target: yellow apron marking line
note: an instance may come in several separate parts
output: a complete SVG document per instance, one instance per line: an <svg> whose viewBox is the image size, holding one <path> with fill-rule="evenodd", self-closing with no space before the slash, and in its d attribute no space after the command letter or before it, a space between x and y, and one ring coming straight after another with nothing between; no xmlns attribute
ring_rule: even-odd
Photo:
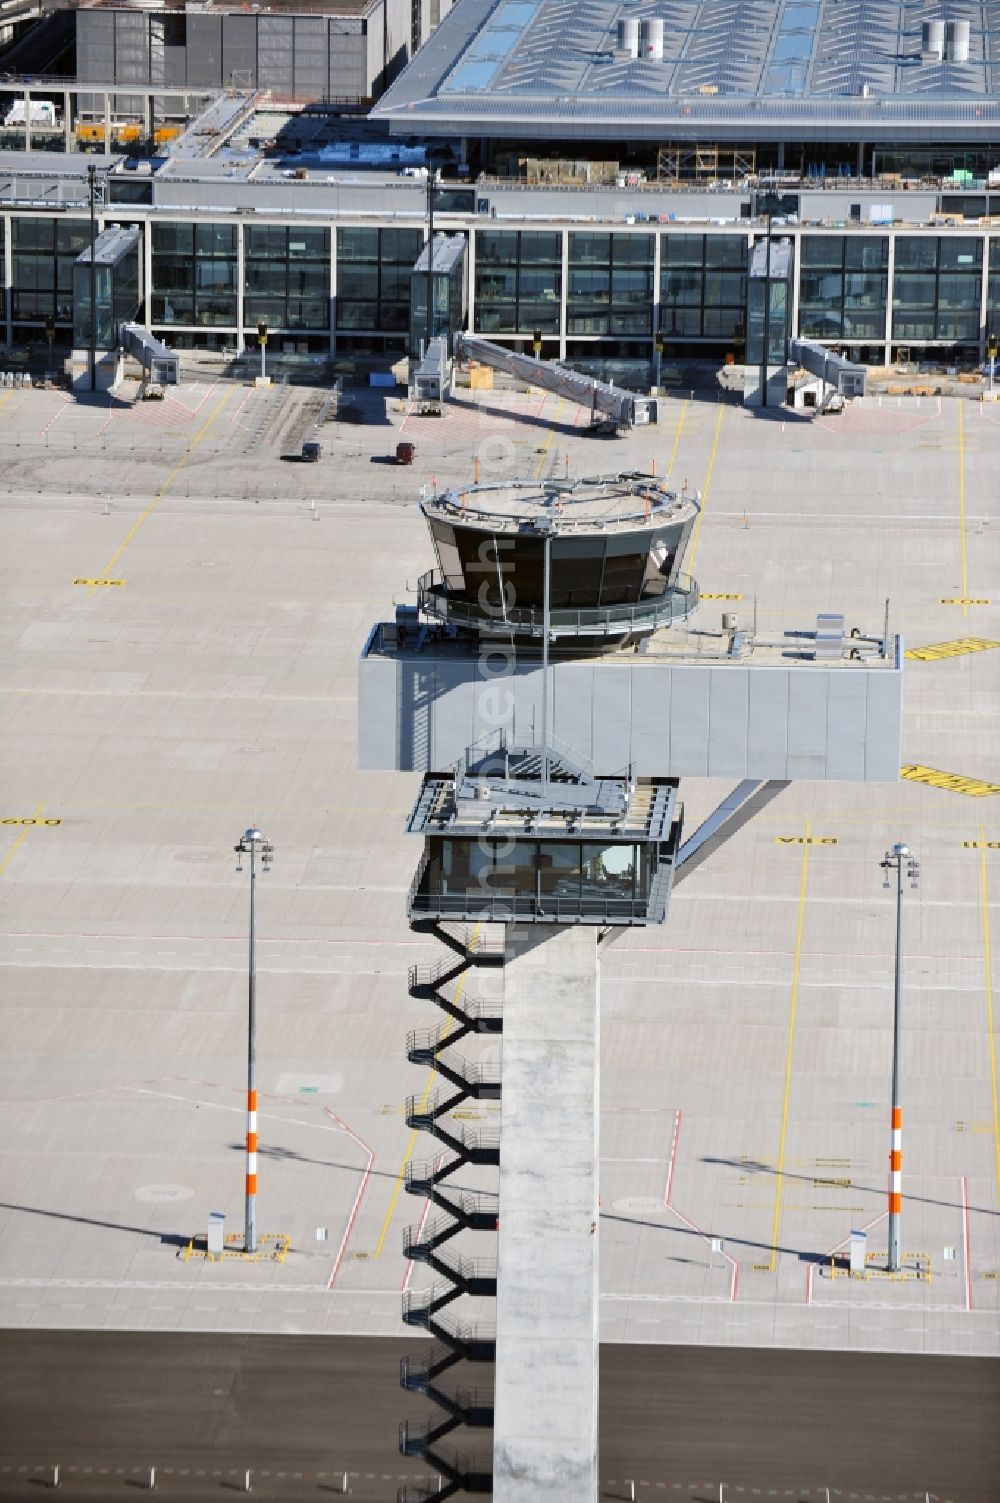
<svg viewBox="0 0 1000 1503"><path fill-rule="evenodd" d="M994 841L985 841L981 838L978 840L969 840L963 841L963 848L968 849L978 849L982 850L991 849L1000 849L1000 840Z"/></svg>
<svg viewBox="0 0 1000 1503"><path fill-rule="evenodd" d="M6 854L0 862L0 875L4 874L21 846L27 838L29 830L26 826L12 843ZM35 810L31 822L37 822L44 808L44 804L40 803Z"/></svg>
<svg viewBox="0 0 1000 1503"><path fill-rule="evenodd" d="M971 597L963 595L959 597L941 597L939 603L947 605L961 605L963 608L963 614L967 614L965 608L970 605L983 606L989 605L991 601L989 597Z"/></svg>
<svg viewBox="0 0 1000 1503"><path fill-rule="evenodd" d="M89 581L91 588L107 582L109 574L139 530L166 494L179 473L186 466L191 454L205 436L209 429L234 394L231 389L224 393L204 423L191 440L185 453L163 481L148 505L131 528L97 579Z"/></svg>
<svg viewBox="0 0 1000 1503"><path fill-rule="evenodd" d="M787 1039L782 1114L776 1170L775 1193L770 1256L766 1271L774 1272L777 1264L790 1098L794 1041L804 927L810 852L811 825L807 820L803 844L795 944L793 962L790 1008Z"/></svg>
<svg viewBox="0 0 1000 1503"><path fill-rule="evenodd" d="M978 779L951 773L918 764L903 767L900 771L903 778L935 787L968 795L974 797L983 797L1000 793L1000 784L994 784Z"/></svg>
<svg viewBox="0 0 1000 1503"><path fill-rule="evenodd" d="M544 444L536 466L535 473L533 478L538 479L542 478L543 469L556 435L556 425L565 400L560 396L552 421L552 427Z"/></svg>
<svg viewBox="0 0 1000 1503"><path fill-rule="evenodd" d="M120 579L96 578L77 578L72 581L75 586L83 586L96 587L103 586L107 587L114 586L123 586L126 580Z"/></svg>
<svg viewBox="0 0 1000 1503"><path fill-rule="evenodd" d="M669 481L672 476L682 431L688 410L690 399L685 399L682 405L671 453L667 468L667 480Z"/></svg>
<svg viewBox="0 0 1000 1503"><path fill-rule="evenodd" d="M1000 642L969 637L944 642L923 647L906 650L904 656L908 659L924 661L935 661L988 650L1000 647Z"/></svg>
<svg viewBox="0 0 1000 1503"><path fill-rule="evenodd" d="M743 599L742 595L738 593L723 593L701 592L699 598L702 600L717 600L738 601Z"/></svg>
<svg viewBox="0 0 1000 1503"><path fill-rule="evenodd" d="M966 523L965 485L964 468L965 457L964 412L964 402L960 400L957 405L958 411L958 477L961 550L961 574L962 584L960 601L964 617L968 612L968 577Z"/></svg>
<svg viewBox="0 0 1000 1503"><path fill-rule="evenodd" d="M839 837L830 837L807 835L803 836L774 836L775 843L786 845L792 844L803 845L835 845L839 843Z"/></svg>
<svg viewBox="0 0 1000 1503"><path fill-rule="evenodd" d="M413 1129L410 1135L404 1157L394 1183L388 1207L373 1254L376 1259L380 1257L386 1236L396 1208L405 1177L406 1170L420 1134L419 1130ZM424 1110L438 1073L432 1069L419 1103L419 1110ZM454 1002L459 1007L464 993L468 969L461 973L456 984ZM455 1019L449 1018L442 1032L442 1037L446 1037L455 1026ZM473 947L482 926L479 922L474 929L469 947Z"/></svg>
<svg viewBox="0 0 1000 1503"><path fill-rule="evenodd" d="M686 561L686 572L693 573L704 513L707 503L720 437L726 406L720 403L718 416L703 487L701 505L693 528Z"/></svg>
<svg viewBox="0 0 1000 1503"><path fill-rule="evenodd" d="M1000 1201L1000 1101L998 1095L996 1037L994 1019L991 939L989 918L988 880L986 850L985 827L980 825L979 835L980 851L980 877L981 923L984 953L984 976L986 997L992 1100L992 1128L997 1194Z"/></svg>

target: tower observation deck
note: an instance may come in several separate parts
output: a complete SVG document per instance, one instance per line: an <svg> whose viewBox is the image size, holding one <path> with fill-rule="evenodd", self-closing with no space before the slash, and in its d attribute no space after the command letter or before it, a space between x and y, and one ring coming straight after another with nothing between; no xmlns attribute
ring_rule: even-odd
<svg viewBox="0 0 1000 1503"><path fill-rule="evenodd" d="M463 632L542 642L548 581L548 641L570 652L597 651L607 644L638 638L689 615L698 602L697 586L679 567L699 509L698 498L673 491L654 475L631 472L571 480L504 480L440 492L421 501L439 565L418 580L418 607L427 618Z"/></svg>

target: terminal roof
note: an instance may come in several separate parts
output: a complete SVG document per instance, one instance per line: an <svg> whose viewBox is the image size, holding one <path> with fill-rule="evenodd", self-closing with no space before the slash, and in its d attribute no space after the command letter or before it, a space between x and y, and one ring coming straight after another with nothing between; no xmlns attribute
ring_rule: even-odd
<svg viewBox="0 0 1000 1503"><path fill-rule="evenodd" d="M679 522L695 515L699 506L696 499L669 489L665 482L640 471L575 479L553 479L486 482L425 497L420 506L429 519L438 518L460 526L485 527L494 532L535 531L554 534L582 534L637 530L669 522Z"/></svg>
<svg viewBox="0 0 1000 1503"><path fill-rule="evenodd" d="M701 134L711 124L722 138L757 138L813 127L813 139L853 139L864 121L867 140L920 131L927 140L935 127L959 126L967 134L996 133L1000 115L1000 0L980 5L841 4L839 0L754 0L738 5L709 0L656 0L640 6L597 0L573 7L554 0L460 0L373 112L412 132L428 126L460 135L478 127L497 135L518 135L529 121L535 134L572 136L638 134L656 138L669 123L676 137ZM921 22L945 17L971 20L968 61L926 61L921 54ZM629 18L664 21L663 58L631 57L617 49L617 22Z"/></svg>

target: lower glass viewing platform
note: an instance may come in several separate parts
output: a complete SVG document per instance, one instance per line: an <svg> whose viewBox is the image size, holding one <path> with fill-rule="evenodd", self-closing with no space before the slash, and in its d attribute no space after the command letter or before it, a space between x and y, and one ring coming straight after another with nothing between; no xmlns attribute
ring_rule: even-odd
<svg viewBox="0 0 1000 1503"><path fill-rule="evenodd" d="M429 775L425 780L408 828L425 836L425 849L409 893L408 912L411 919L425 919L631 926L664 921L683 822L675 784L667 780L589 779L567 782L564 767L552 766L552 780L500 778Z"/></svg>

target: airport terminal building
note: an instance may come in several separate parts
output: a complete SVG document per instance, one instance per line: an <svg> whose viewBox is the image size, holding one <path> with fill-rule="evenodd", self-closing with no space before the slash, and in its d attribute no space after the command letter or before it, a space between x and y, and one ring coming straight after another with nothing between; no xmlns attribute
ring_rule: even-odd
<svg viewBox="0 0 1000 1503"><path fill-rule="evenodd" d="M749 250L765 233L789 241L788 333L827 342L870 364L898 358L953 363L981 361L1000 316L1000 3L846 7L829 0L759 0L741 7L696 0L568 7L553 0L458 0L362 122L344 117L330 97L291 97L259 70L248 88L120 80L111 51L103 84L88 51L87 77L56 88L21 78L1 82L0 178L3 340L14 348L49 338L68 344L75 320L73 266L91 243L89 167L94 172L95 230L132 230L138 319L174 348L243 348L266 322L272 347L289 352L396 359L420 344L413 271L427 235L431 195L435 232L461 238L462 307L470 330L527 348L540 336L544 355L645 375L655 362L743 359ZM428 194L426 163L441 179Z"/></svg>

